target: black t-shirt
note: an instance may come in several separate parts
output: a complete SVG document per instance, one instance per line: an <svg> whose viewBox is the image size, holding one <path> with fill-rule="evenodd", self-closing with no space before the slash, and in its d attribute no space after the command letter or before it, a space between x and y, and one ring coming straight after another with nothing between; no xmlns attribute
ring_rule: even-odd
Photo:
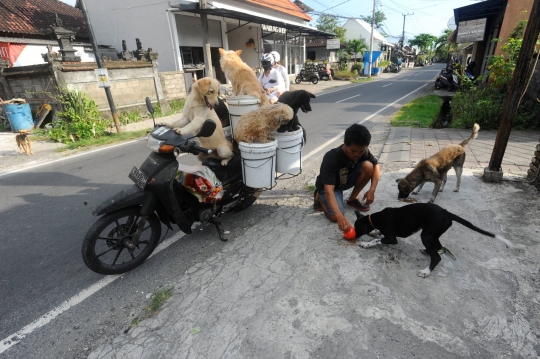
<svg viewBox="0 0 540 359"><path fill-rule="evenodd" d="M345 186L349 171L359 162L362 162L366 160L371 162L374 166L378 164L377 160L370 152L367 147L366 150L360 158L356 162L350 159L345 155L342 145L329 151L324 156L320 169L320 173L317 178L315 183L317 191L320 192L324 190L324 184L333 185L337 188Z"/></svg>

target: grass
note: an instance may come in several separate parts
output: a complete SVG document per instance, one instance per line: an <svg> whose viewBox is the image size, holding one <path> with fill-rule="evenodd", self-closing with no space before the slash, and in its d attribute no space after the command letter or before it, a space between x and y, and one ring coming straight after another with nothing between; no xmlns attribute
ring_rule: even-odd
<svg viewBox="0 0 540 359"><path fill-rule="evenodd" d="M372 77L368 78L370 77L362 77L358 78L352 81L354 83L362 83L371 81L375 78Z"/></svg>
<svg viewBox="0 0 540 359"><path fill-rule="evenodd" d="M56 150L59 152L76 149L89 149L98 146L106 145L118 142L130 140L140 138L147 134L150 130L145 128L144 130L125 132L121 134L113 133L109 135L103 136L96 138L83 139L78 141L66 144L65 146Z"/></svg>
<svg viewBox="0 0 540 359"><path fill-rule="evenodd" d="M145 310L148 316L154 315L158 313L161 308L170 297L172 296L174 288L174 287L161 289L153 293L152 298L150 303Z"/></svg>
<svg viewBox="0 0 540 359"><path fill-rule="evenodd" d="M311 193L312 195L315 191L316 187L315 185L305 185L304 188L305 189Z"/></svg>
<svg viewBox="0 0 540 359"><path fill-rule="evenodd" d="M391 124L394 126L407 126L416 125L422 128L429 128L436 119L439 113L442 102L441 98L436 95L429 95L420 97L403 106L399 112L391 119Z"/></svg>

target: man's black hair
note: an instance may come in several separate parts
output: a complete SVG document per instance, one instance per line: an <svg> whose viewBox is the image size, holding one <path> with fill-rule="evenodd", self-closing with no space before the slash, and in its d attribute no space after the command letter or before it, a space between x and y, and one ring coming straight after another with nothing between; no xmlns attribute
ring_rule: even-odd
<svg viewBox="0 0 540 359"><path fill-rule="evenodd" d="M359 146L369 146L371 139L371 135L369 131L365 126L358 124L354 124L345 131L344 142L346 146L350 146L351 144L355 144Z"/></svg>

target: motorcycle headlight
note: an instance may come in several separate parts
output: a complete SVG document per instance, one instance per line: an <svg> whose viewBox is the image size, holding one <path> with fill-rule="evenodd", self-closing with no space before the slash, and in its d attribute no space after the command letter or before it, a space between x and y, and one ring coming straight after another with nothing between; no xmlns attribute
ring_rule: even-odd
<svg viewBox="0 0 540 359"><path fill-rule="evenodd" d="M166 141L157 139L150 135L149 134L147 141L147 146L154 152L160 152L159 150L161 146L161 145Z"/></svg>

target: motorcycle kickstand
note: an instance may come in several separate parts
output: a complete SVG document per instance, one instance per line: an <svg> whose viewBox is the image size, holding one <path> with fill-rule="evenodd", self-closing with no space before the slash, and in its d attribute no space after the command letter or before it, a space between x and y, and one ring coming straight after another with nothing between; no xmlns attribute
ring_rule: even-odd
<svg viewBox="0 0 540 359"><path fill-rule="evenodd" d="M218 232L219 237L222 242L227 242L228 240L228 239L224 237L224 230L220 228L221 220L221 219L217 218L213 218L210 222L214 224Z"/></svg>

